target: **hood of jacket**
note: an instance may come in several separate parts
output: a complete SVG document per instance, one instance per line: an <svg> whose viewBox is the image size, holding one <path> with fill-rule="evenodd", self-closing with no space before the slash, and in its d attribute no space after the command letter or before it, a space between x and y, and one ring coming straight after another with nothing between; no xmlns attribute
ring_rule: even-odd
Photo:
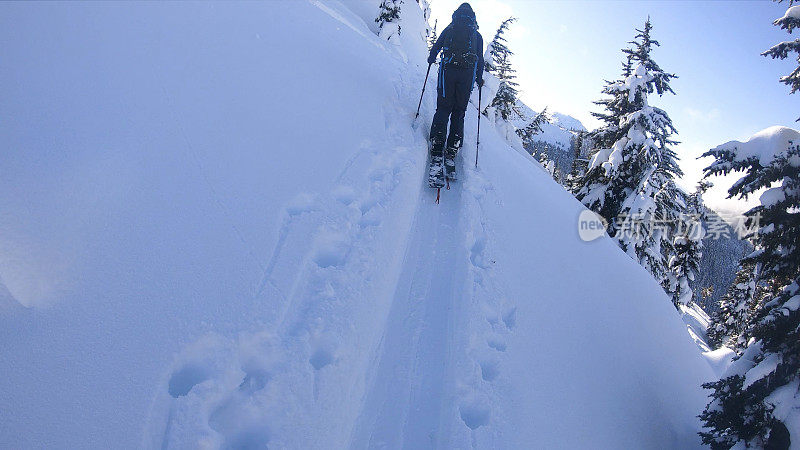
<svg viewBox="0 0 800 450"><path fill-rule="evenodd" d="M457 21L460 19L466 18L470 19L473 23L476 22L475 14L470 5L465 2L460 5L454 12L452 15L452 20Z"/></svg>

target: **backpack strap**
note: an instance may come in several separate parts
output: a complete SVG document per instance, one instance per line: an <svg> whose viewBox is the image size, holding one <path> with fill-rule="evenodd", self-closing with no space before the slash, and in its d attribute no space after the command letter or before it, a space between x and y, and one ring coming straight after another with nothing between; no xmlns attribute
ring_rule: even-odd
<svg viewBox="0 0 800 450"><path fill-rule="evenodd" d="M445 50L449 50L452 48L453 38L454 31L451 29L448 40L447 47L445 47ZM450 63L452 60L453 56L452 52L449 52L450 53L448 58L447 59L444 63ZM443 55L444 57L448 52L444 52Z"/></svg>

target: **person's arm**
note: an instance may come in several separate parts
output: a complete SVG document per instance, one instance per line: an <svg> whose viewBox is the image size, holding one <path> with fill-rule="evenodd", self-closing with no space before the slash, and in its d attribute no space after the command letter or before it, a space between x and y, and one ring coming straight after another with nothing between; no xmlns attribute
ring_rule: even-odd
<svg viewBox="0 0 800 450"><path fill-rule="evenodd" d="M478 56L477 63L476 71L475 80L479 87L482 87L483 84L484 60L483 43L482 36L477 32L477 36L478 46L479 50L477 56Z"/></svg>
<svg viewBox="0 0 800 450"><path fill-rule="evenodd" d="M431 49L428 59L428 64L433 64L436 60L436 58L441 49L444 44L445 40L445 36L449 35L450 28L449 26L444 29L434 45Z"/></svg>

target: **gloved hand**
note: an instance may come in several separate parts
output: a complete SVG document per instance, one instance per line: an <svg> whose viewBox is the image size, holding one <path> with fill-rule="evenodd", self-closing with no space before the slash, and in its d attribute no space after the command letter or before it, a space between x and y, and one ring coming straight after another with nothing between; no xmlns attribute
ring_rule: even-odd
<svg viewBox="0 0 800 450"><path fill-rule="evenodd" d="M484 83L484 80L481 78L480 78L476 81L479 88L483 88L482 87Z"/></svg>
<svg viewBox="0 0 800 450"><path fill-rule="evenodd" d="M430 54L427 61L430 64L428 65L435 63L437 55L433 54Z"/></svg>

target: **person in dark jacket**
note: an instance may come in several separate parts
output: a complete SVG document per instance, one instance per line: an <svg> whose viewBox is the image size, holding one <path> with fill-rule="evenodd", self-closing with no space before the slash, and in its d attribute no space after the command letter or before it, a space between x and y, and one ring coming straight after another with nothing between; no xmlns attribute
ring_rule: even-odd
<svg viewBox="0 0 800 450"><path fill-rule="evenodd" d="M452 15L452 21L443 31L430 51L428 63L433 64L441 50L442 56L439 67L437 91L437 108L433 120L430 133L431 143L431 160L434 165L444 156L445 170L454 177L454 158L463 141L464 119L469 99L474 83L478 83L479 89L483 84L484 59L483 54L483 38L477 30L477 24L474 12L468 3L462 3ZM443 152L447 130L448 119L450 123L449 132L446 141L447 148L445 156Z"/></svg>

